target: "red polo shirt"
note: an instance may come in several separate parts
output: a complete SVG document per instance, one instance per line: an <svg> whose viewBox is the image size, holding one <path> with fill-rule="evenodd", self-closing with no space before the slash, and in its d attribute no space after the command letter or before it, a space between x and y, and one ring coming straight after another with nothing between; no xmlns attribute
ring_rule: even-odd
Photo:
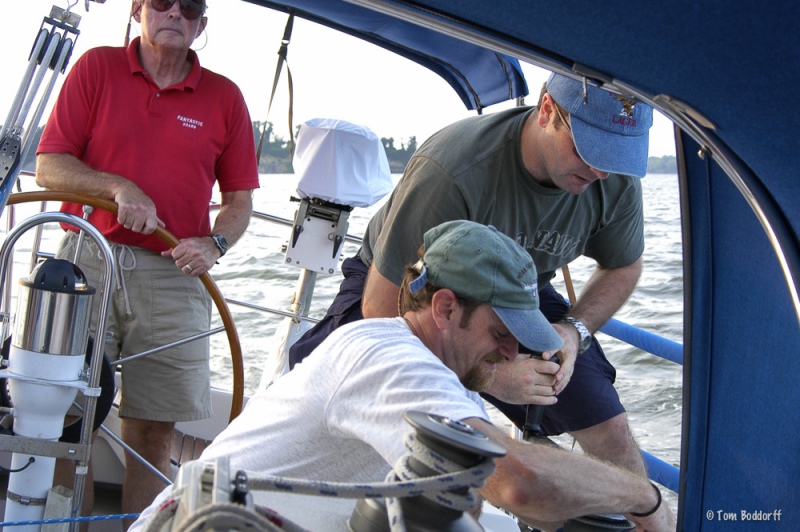
<svg viewBox="0 0 800 532"><path fill-rule="evenodd" d="M42 136L36 153L67 153L73 155L94 169L120 175L136 183L155 203L159 217L178 238L207 235L210 231L209 204L214 183L218 181L220 192L258 189L258 179L252 123L241 92L233 82L200 66L196 54L190 50L191 71L184 81L161 90L144 70L138 57L139 38L126 48L101 47L88 51L76 62L66 80ZM143 247L159 253L169 247L155 236L131 232L118 224L114 215L97 209L89 219L111 242ZM82 216L82 206L64 202L62 211Z"/></svg>

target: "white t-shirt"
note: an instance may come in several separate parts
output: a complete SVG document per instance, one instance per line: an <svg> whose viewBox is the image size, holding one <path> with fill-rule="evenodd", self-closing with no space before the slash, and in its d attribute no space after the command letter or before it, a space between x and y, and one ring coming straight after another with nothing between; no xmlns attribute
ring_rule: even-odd
<svg viewBox="0 0 800 532"><path fill-rule="evenodd" d="M247 409L202 453L201 460L230 455L231 468L295 477L332 481L351 482L381 480L405 452L403 445L404 436L413 429L402 417L406 411L417 410L458 420L473 417L489 420L479 395L464 388L455 374L448 368L414 336L402 318L363 320L338 329L296 368L248 401Z"/></svg>
<svg viewBox="0 0 800 532"><path fill-rule="evenodd" d="M402 318L360 320L337 329L308 357L291 371L251 398L243 412L225 429L201 455L201 461L228 456L231 471L245 470L250 472L333 482L380 482L405 452L404 437L414 429L402 418L406 411L415 410L447 417L454 420L477 418L490 421L480 395L465 389L454 372L445 366L411 331ZM131 530L139 530L149 515L170 492L169 487L157 497Z"/></svg>

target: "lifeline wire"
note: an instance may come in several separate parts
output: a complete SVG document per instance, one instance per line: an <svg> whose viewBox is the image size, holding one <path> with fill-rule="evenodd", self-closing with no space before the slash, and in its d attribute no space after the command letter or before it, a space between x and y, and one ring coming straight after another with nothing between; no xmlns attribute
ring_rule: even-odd
<svg viewBox="0 0 800 532"><path fill-rule="evenodd" d="M36 520L32 520L8 522L0 522L0 527L8 527L19 526L52 524L78 522L106 521L138 518L140 514L133 513L129 514L121 514L97 516L91 516L71 518L57 518Z"/></svg>

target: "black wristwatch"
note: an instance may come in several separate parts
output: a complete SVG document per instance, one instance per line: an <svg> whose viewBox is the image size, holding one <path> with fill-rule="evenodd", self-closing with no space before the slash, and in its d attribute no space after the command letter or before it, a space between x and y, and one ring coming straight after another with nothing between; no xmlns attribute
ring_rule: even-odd
<svg viewBox="0 0 800 532"><path fill-rule="evenodd" d="M216 246L221 253L221 257L225 255L229 248L229 244L224 236L219 234L212 234L208 235L214 242Z"/></svg>
<svg viewBox="0 0 800 532"><path fill-rule="evenodd" d="M576 329L580 337L578 353L579 355L586 351L591 344L592 335L581 321L572 317L565 317L562 321L569 323Z"/></svg>

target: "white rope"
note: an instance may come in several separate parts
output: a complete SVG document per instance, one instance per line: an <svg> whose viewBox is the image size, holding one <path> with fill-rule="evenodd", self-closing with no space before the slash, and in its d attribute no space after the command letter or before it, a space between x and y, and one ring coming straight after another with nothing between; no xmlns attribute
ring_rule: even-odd
<svg viewBox="0 0 800 532"><path fill-rule="evenodd" d="M126 245L109 243L112 249L112 253L117 264L116 286L117 290L122 290L126 308L126 315L130 316L132 312L125 282L125 277L123 272L128 272L133 271L136 267L136 257L132 249Z"/></svg>
<svg viewBox="0 0 800 532"><path fill-rule="evenodd" d="M494 469L493 465L483 464L475 467L455 473L450 473L408 481L372 483L373 484L357 484L317 481L275 476L251 476L251 472L245 472L248 476L248 486L255 490L275 491L289 493L346 498L366 498L411 497L425 494L429 491L437 493L464 487L481 487L485 479ZM458 498L451 495L450 503L444 502L457 510L456 502Z"/></svg>
<svg viewBox="0 0 800 532"><path fill-rule="evenodd" d="M394 469L387 477L387 482L398 478L404 481L416 481L419 477L410 464L410 460L413 458L435 471L441 472L445 479L452 477L451 471L462 470L462 466L450 460L421 443L414 435L410 434L404 442L408 454L400 458L395 465ZM427 490L419 495L441 505L464 512L468 511L478 502L471 489L461 494L448 490ZM390 528L392 532L406 532L405 521L399 498L395 497L386 497L386 505ZM469 472L476 471L480 478L480 482L469 487L482 487L485 480L494 470L494 461L487 461L492 470L484 477L482 469L471 468L462 472ZM423 477L427 480L432 480L439 477ZM476 467L487 465L483 463Z"/></svg>

